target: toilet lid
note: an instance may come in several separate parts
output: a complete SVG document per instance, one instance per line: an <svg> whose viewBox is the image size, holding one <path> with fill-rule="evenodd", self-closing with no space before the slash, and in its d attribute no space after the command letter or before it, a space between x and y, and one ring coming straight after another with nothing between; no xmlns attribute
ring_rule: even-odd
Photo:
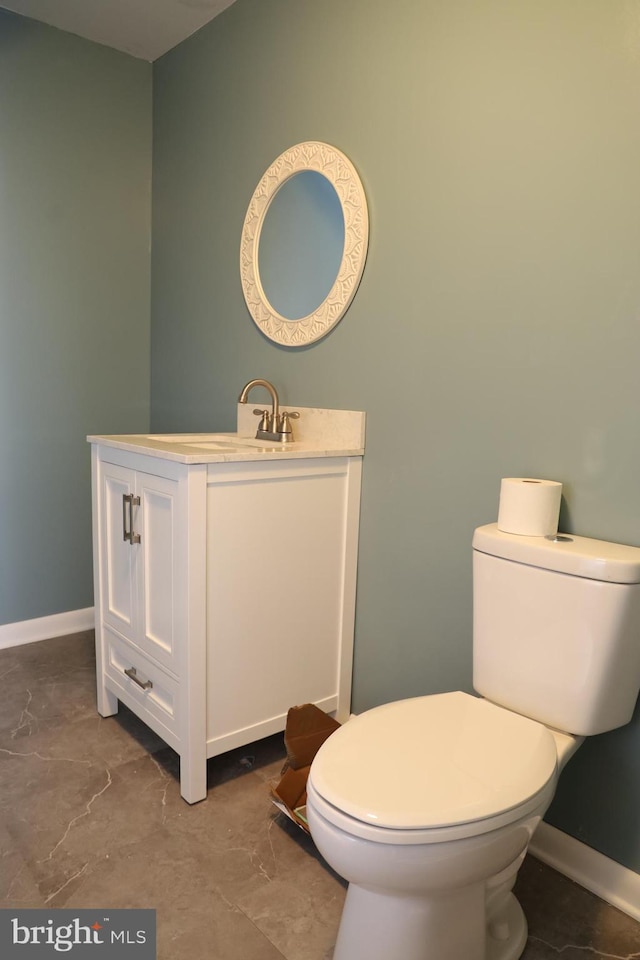
<svg viewBox="0 0 640 960"><path fill-rule="evenodd" d="M310 778L314 788L326 801L352 817L384 828L415 829L450 826L491 817L525 803L546 785L555 772L557 755L554 738L545 726L477 697L458 692L400 701L380 706L348 721L323 744L312 763Z"/></svg>

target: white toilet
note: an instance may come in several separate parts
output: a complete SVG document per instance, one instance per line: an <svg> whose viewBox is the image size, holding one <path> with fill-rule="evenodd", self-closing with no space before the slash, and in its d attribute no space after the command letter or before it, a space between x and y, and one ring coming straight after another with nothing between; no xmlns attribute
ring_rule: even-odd
<svg viewBox="0 0 640 960"><path fill-rule="evenodd" d="M312 837L324 858L349 884L333 960L516 960L524 950L527 934L526 920L511 890L532 835L554 796L559 773L585 737L622 726L630 720L640 687L640 549L575 536L527 537L503 533L494 524L476 529L473 540L474 610L474 687L480 696L452 692L385 704L353 718L326 740L313 761L308 783L307 814Z"/></svg>

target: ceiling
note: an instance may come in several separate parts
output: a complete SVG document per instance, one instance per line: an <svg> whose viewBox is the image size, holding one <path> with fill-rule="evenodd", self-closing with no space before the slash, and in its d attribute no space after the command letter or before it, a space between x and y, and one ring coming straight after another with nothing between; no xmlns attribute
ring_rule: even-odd
<svg viewBox="0 0 640 960"><path fill-rule="evenodd" d="M233 0L54 0L0 0L0 7L53 26L148 61L153 61L195 32L235 1Z"/></svg>

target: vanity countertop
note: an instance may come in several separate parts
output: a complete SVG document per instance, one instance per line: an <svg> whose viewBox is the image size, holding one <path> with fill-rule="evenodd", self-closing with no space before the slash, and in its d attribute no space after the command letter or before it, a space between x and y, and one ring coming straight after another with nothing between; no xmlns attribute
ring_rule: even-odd
<svg viewBox="0 0 640 960"><path fill-rule="evenodd" d="M246 404L238 404L238 429L236 433L135 434L131 435L90 435L86 438L90 443L124 450L187 464L237 462L328 457L363 456L365 443L365 413L358 411L351 411L296 407L301 416L295 425L295 440L286 444L255 439L256 419Z"/></svg>
<svg viewBox="0 0 640 960"><path fill-rule="evenodd" d="M266 460L348 456L361 456L364 452L364 447L332 447L326 443L295 441L284 444L241 437L229 432L229 434L214 434L218 440L206 442L210 434L185 434L185 437L193 438L193 442L182 440L171 441L159 439L161 435L92 435L86 438L89 442L188 464L257 461Z"/></svg>

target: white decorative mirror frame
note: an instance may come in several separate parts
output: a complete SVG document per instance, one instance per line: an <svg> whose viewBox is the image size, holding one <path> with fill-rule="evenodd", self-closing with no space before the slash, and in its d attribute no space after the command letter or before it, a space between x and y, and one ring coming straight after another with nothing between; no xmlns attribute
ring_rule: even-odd
<svg viewBox="0 0 640 960"><path fill-rule="evenodd" d="M365 266L368 244L368 211L365 193L357 172L347 157L337 149L323 142L307 141L296 145L282 153L266 171L255 190L247 211L242 232L240 255L240 271L244 297L252 318L263 334L273 341L289 347L301 347L314 342L325 336L341 319L355 295ZM340 202L344 219L344 246L340 266L334 283L325 299L313 312L297 320L290 320L279 314L267 299L260 280L258 253L262 225L271 202L278 190L295 174L307 170L319 172L333 185Z"/></svg>

